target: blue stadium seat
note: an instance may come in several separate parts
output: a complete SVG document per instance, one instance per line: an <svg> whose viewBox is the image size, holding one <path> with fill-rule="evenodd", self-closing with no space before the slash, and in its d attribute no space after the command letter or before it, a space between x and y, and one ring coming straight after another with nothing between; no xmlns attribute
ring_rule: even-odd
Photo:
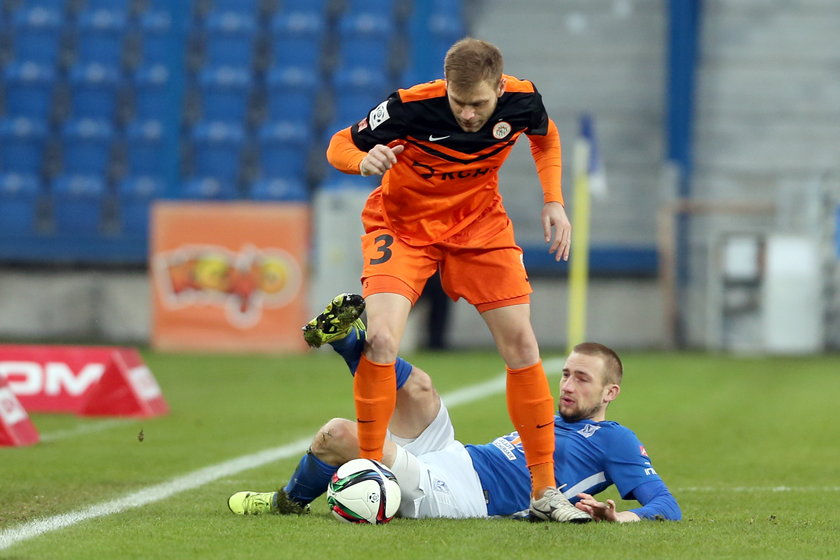
<svg viewBox="0 0 840 560"><path fill-rule="evenodd" d="M54 66L57 62L63 21L61 12L41 7L33 7L31 8L22 8L14 13L12 24L14 59L22 61L32 61Z"/></svg>
<svg viewBox="0 0 840 560"><path fill-rule="evenodd" d="M453 20L465 21L464 4L464 0L428 0L430 3L429 13L434 14L438 14L450 19Z"/></svg>
<svg viewBox="0 0 840 560"><path fill-rule="evenodd" d="M328 166L326 175L319 187L322 189L351 187L354 188L374 189L381 181L381 177L377 176L362 176L358 174L347 174L340 171L331 166Z"/></svg>
<svg viewBox="0 0 840 560"><path fill-rule="evenodd" d="M370 13L390 17L394 16L397 4L394 0L347 0L346 3L345 13L350 14L355 14Z"/></svg>
<svg viewBox="0 0 840 560"><path fill-rule="evenodd" d="M167 157L165 157L166 139L164 123L157 120L132 121L126 128L125 146L126 160L126 171L128 175L161 177L165 176L167 169Z"/></svg>
<svg viewBox="0 0 840 560"><path fill-rule="evenodd" d="M234 181L210 177L199 177L188 180L185 184L180 197L184 199L209 200L231 200L239 198Z"/></svg>
<svg viewBox="0 0 840 560"><path fill-rule="evenodd" d="M213 11L220 12L235 12L252 15L256 15L259 11L259 0L213 0L211 1Z"/></svg>
<svg viewBox="0 0 840 560"><path fill-rule="evenodd" d="M66 122L62 129L62 149L63 173L67 175L92 175L105 176L110 163L113 138L113 128L109 121L102 119L75 119Z"/></svg>
<svg viewBox="0 0 840 560"><path fill-rule="evenodd" d="M55 88L55 72L53 67L26 61L28 62L13 62L6 67L3 72L3 78L5 85L5 113L10 116L22 116L39 119L48 120L52 109L52 101Z"/></svg>
<svg viewBox="0 0 840 560"><path fill-rule="evenodd" d="M305 180L307 172L308 157L312 141L309 123L297 121L277 121L264 124L258 132L258 145L260 169L260 177L265 178L277 178Z"/></svg>
<svg viewBox="0 0 840 560"><path fill-rule="evenodd" d="M173 2L173 0L147 0L146 4L148 10L157 11L163 11L171 13L179 8L178 4L183 4L183 1L179 2ZM191 5L195 3L191 0L187 3Z"/></svg>
<svg viewBox="0 0 840 560"><path fill-rule="evenodd" d="M341 17L338 22L339 52L340 65L344 67L356 67L377 68L381 71L386 71L390 63L395 36L395 27L392 18L384 15L370 13L350 14Z"/></svg>
<svg viewBox="0 0 840 560"><path fill-rule="evenodd" d="M70 81L71 115L75 118L100 118L110 120L115 119L117 108L117 96L120 83L120 74L116 68L97 63L83 64L76 65L70 70L69 83Z"/></svg>
<svg viewBox="0 0 840 560"><path fill-rule="evenodd" d="M204 22L203 37L205 48L205 66L233 66L250 67L252 63L257 29L256 20L252 15L234 12L211 12Z"/></svg>
<svg viewBox="0 0 840 560"><path fill-rule="evenodd" d="M128 17L126 12L113 9L94 9L83 11L78 17L76 40L76 53L77 61L83 63L98 63L113 66L119 66L122 62L124 40L126 36Z"/></svg>
<svg viewBox="0 0 840 560"><path fill-rule="evenodd" d="M176 27L171 14L167 11L155 10L148 10L141 15L139 24L140 34L140 57L142 64L149 65L166 62L173 56L177 56L178 39Z"/></svg>
<svg viewBox="0 0 840 560"><path fill-rule="evenodd" d="M461 17L454 17L444 12L432 13L426 24L429 32L433 39L440 43L447 44L447 49L453 43L467 35L466 24L465 20Z"/></svg>
<svg viewBox="0 0 840 560"><path fill-rule="evenodd" d="M19 7L27 9L37 7L51 10L59 12L63 12L67 6L69 0L19 0Z"/></svg>
<svg viewBox="0 0 840 560"><path fill-rule="evenodd" d="M370 110L385 99L390 92L388 81L381 71L362 67L341 68L333 75L334 103L334 117L336 121L347 122L345 126L357 122L369 114Z"/></svg>
<svg viewBox="0 0 840 560"><path fill-rule="evenodd" d="M0 173L0 232L4 235L33 233L36 228L39 198L41 194L41 186L37 177L33 175L13 173Z"/></svg>
<svg viewBox="0 0 840 560"><path fill-rule="evenodd" d="M132 9L133 0L85 0L85 8L93 10L116 10L127 13Z"/></svg>
<svg viewBox="0 0 840 560"><path fill-rule="evenodd" d="M104 204L106 192L106 184L104 179L97 175L59 175L52 184L53 212L53 218L56 233L65 235L82 234L98 234L103 224Z"/></svg>
<svg viewBox="0 0 840 560"><path fill-rule="evenodd" d="M0 119L0 172L13 172L31 175L36 175L40 174L43 161L43 157L47 132L47 128L43 121L21 117Z"/></svg>
<svg viewBox="0 0 840 560"><path fill-rule="evenodd" d="M240 123L211 122L201 121L193 129L192 133L193 155L193 176L201 178L213 178L229 181L236 181L240 172L242 151L245 137L244 127Z"/></svg>
<svg viewBox="0 0 840 560"><path fill-rule="evenodd" d="M218 120L225 121L243 121L247 113L249 98L252 86L252 73L243 67L223 66L221 67L209 67L202 70L199 75L199 85L202 109L202 119L210 121Z"/></svg>
<svg viewBox="0 0 840 560"><path fill-rule="evenodd" d="M326 21L323 15L310 11L302 11L288 12L282 11L274 16L271 25L271 51L274 66L297 66L316 69L320 66L326 30Z"/></svg>
<svg viewBox="0 0 840 560"><path fill-rule="evenodd" d="M325 18L329 10L333 0L282 0L280 3L280 11L284 13L305 12L310 12Z"/></svg>
<svg viewBox="0 0 840 560"><path fill-rule="evenodd" d="M135 118L141 120L165 118L174 112L174 104L178 102L173 97L171 86L171 73L168 67L162 64L156 64L148 66L141 66L135 73L133 78L134 112Z"/></svg>
<svg viewBox="0 0 840 560"><path fill-rule="evenodd" d="M148 236L151 203L164 196L166 188L165 182L161 178L145 176L130 176L119 182L117 197L121 232L128 235L138 235L144 237Z"/></svg>
<svg viewBox="0 0 840 560"><path fill-rule="evenodd" d="M311 122L318 96L322 88L322 84L319 75L307 68L295 66L288 67L275 67L270 69L267 75L266 81L267 101L267 120L281 120L296 119Z"/></svg>
<svg viewBox="0 0 840 560"><path fill-rule="evenodd" d="M248 194L250 199L268 201L301 202L305 202L309 200L309 194L306 185L303 181L297 179L283 178L260 179L249 186Z"/></svg>

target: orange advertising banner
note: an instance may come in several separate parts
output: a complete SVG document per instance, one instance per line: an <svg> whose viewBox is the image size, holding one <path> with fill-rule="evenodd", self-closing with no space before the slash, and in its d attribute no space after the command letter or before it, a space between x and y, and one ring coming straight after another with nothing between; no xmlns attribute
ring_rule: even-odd
<svg viewBox="0 0 840 560"><path fill-rule="evenodd" d="M241 352L283 353L304 351L307 347L301 336L301 326L309 320L306 294L310 225L309 205L292 203L186 202L162 201L154 204L150 248L150 271L153 305L152 344L155 349L174 351Z"/></svg>

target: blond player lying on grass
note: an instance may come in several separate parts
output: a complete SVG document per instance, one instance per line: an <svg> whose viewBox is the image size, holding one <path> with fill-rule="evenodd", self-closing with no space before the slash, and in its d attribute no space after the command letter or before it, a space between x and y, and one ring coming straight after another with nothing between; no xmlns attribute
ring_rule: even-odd
<svg viewBox="0 0 840 560"><path fill-rule="evenodd" d="M398 398L382 460L395 473L403 495L398 515L411 518L472 518L528 515L531 498L530 478L518 432L513 432L482 445L465 445L455 440L454 429L447 411L426 372L400 359L397 364ZM619 394L623 371L621 361L613 349L589 341L575 347L565 362L554 424L556 444L554 456L556 483L580 514L565 520L574 523L594 521L628 522L643 519L681 520L681 511L674 497L653 467L643 445L631 430L605 418L607 407ZM238 492L229 498L228 505L235 514L306 513L311 502L324 493L332 475L341 464L359 456L356 422L334 417L319 430L288 484L277 492ZM327 342L344 358L353 373L365 342L365 326L359 317L365 306L361 296L341 293L327 307L325 311L304 327L304 336L314 347ZM595 496L614 484L624 499L638 501L641 507L619 512L613 500L599 501ZM540 520L531 507L531 520Z"/></svg>

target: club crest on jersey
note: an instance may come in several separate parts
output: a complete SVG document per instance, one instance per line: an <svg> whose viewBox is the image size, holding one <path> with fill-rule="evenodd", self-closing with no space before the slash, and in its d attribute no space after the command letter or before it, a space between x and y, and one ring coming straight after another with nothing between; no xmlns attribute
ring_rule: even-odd
<svg viewBox="0 0 840 560"><path fill-rule="evenodd" d="M381 103L370 112L368 119L371 131L375 129L384 122L388 120L390 116L387 108L388 100Z"/></svg>
<svg viewBox="0 0 840 560"><path fill-rule="evenodd" d="M511 132L511 128L510 124L504 121L500 121L493 126L492 133L493 137L500 140L508 136Z"/></svg>
<svg viewBox="0 0 840 560"><path fill-rule="evenodd" d="M583 437L588 438L595 434L596 431L600 429L600 426L590 424L586 424L581 430L578 430L578 433L582 435Z"/></svg>

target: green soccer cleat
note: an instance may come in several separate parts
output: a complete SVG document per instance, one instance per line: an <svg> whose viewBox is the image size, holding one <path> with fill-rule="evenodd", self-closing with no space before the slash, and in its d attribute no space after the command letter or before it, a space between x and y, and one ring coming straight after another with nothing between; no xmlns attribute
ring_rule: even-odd
<svg viewBox="0 0 840 560"><path fill-rule="evenodd" d="M360 331L364 331L365 327L360 317L365 308L365 302L362 296L355 294L348 294L344 293L336 296L327 306L323 312L310 321L302 328L304 339L310 347L318 348L324 344L333 342L347 336L354 328Z"/></svg>
<svg viewBox="0 0 840 560"><path fill-rule="evenodd" d="M289 498L285 491L281 490L276 492L258 492L246 491L238 492L229 497L228 506L233 513L240 515L249 515L272 514L289 515L293 514L300 515L310 513L310 508L308 504L303 506Z"/></svg>

